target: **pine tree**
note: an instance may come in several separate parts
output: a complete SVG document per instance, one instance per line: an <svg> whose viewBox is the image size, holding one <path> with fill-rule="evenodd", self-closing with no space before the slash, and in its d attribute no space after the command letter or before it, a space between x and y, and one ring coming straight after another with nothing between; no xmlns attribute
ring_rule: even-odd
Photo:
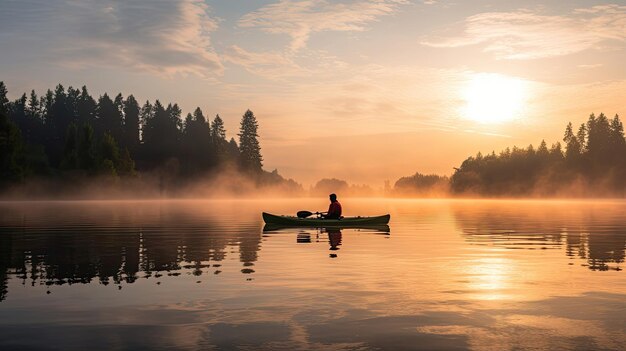
<svg viewBox="0 0 626 351"><path fill-rule="evenodd" d="M140 121L140 109L137 101L133 95L129 95L123 103L124 125L124 134L126 142L125 143L127 147L132 153L136 153L139 145Z"/></svg>
<svg viewBox="0 0 626 351"><path fill-rule="evenodd" d="M57 132L57 136L61 138L64 137L64 133L71 122L71 115L67 105L67 96L63 85L58 84L54 92L54 100L52 104L52 111L53 123Z"/></svg>
<svg viewBox="0 0 626 351"><path fill-rule="evenodd" d="M54 101L54 95L52 91L48 88L44 97L42 97L42 113L44 117L44 122L48 130L51 130L53 126L53 113L52 108Z"/></svg>
<svg viewBox="0 0 626 351"><path fill-rule="evenodd" d="M577 139L581 154L586 152L587 150L588 142L587 127L584 123L580 125L576 135L576 139Z"/></svg>
<svg viewBox="0 0 626 351"><path fill-rule="evenodd" d="M243 116L241 121L240 132L238 135L240 139L239 146L241 156L240 161L243 170L255 172L260 172L262 169L262 157L260 153L260 149L257 130L258 130L258 123L252 111L247 110Z"/></svg>
<svg viewBox="0 0 626 351"><path fill-rule="evenodd" d="M3 114L8 117L9 111L9 101L7 96L8 92L6 87L3 81L0 81L0 114Z"/></svg>
<svg viewBox="0 0 626 351"><path fill-rule="evenodd" d="M581 151L581 146L578 138L574 135L571 121L567 126L565 132L563 140L566 145L566 157L569 161L576 159L580 155Z"/></svg>
<svg viewBox="0 0 626 351"><path fill-rule="evenodd" d="M591 159L597 162L605 162L611 151L610 138L611 140L611 128L607 117L602 112L597 118L593 118L593 114L590 118L587 124L588 139L587 140L587 150Z"/></svg>
<svg viewBox="0 0 626 351"><path fill-rule="evenodd" d="M152 119L153 115L153 107L149 101L146 101L144 105L142 107L140 111L139 121L140 123L140 131L141 137L140 139L143 143L143 138L146 127L146 124Z"/></svg>
<svg viewBox="0 0 626 351"><path fill-rule="evenodd" d="M28 117L33 120L37 120L37 121L41 120L40 105L40 101L35 91L31 89L31 92L28 104Z"/></svg>
<svg viewBox="0 0 626 351"><path fill-rule="evenodd" d="M175 103L174 105L170 104L168 104L166 111L170 120L171 125L176 127L178 129L182 129L182 121L181 119L182 111L179 106Z"/></svg>
<svg viewBox="0 0 626 351"><path fill-rule="evenodd" d="M70 123L77 123L79 120L79 109L81 93L78 89L74 89L71 85L67 90L66 99L67 120Z"/></svg>
<svg viewBox="0 0 626 351"><path fill-rule="evenodd" d="M194 112L193 115L194 120L199 123L203 125L207 122L205 116L204 117L202 110L199 108L201 107L197 107Z"/></svg>
<svg viewBox="0 0 626 351"><path fill-rule="evenodd" d="M228 154L228 143L226 140L226 132L223 121L218 113L214 119L211 123L210 130L210 134L213 145L217 158L219 162L223 162L230 158Z"/></svg>
<svg viewBox="0 0 626 351"><path fill-rule="evenodd" d="M624 136L624 129L623 124L620 119L617 113L612 120L610 125L611 135L611 143L613 147L617 150L622 151L626 143Z"/></svg>
<svg viewBox="0 0 626 351"><path fill-rule="evenodd" d="M86 86L82 86L81 92L78 103L78 119L81 124L90 123L93 127L96 122L96 118L97 104L95 100L89 93Z"/></svg>
<svg viewBox="0 0 626 351"><path fill-rule="evenodd" d="M124 99L121 93L118 93L115 98L114 100L114 104L119 114L121 115L123 114L124 104Z"/></svg>
<svg viewBox="0 0 626 351"><path fill-rule="evenodd" d="M212 137L215 141L220 140L226 140L226 132L223 121L219 115L220 114L217 114L214 119L211 123L211 135Z"/></svg>
<svg viewBox="0 0 626 351"><path fill-rule="evenodd" d="M43 121L42 117L40 100L34 90L32 90L26 108L26 116L25 127L22 128L22 132L25 142L32 145L37 144L43 144L44 140Z"/></svg>
<svg viewBox="0 0 626 351"><path fill-rule="evenodd" d="M184 122L183 123L183 133L184 135L188 135L192 133L192 132L194 121L193 115L190 113L188 113L185 118Z"/></svg>
<svg viewBox="0 0 626 351"><path fill-rule="evenodd" d="M123 127L122 104L121 93L113 101L106 92L98 100L97 112L98 120L100 128L97 128L98 134L109 133L115 140L119 140L123 138Z"/></svg>

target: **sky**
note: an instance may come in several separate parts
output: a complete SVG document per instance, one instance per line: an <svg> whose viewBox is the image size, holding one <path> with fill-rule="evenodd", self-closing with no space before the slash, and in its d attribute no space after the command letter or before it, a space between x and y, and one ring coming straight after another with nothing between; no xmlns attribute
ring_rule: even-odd
<svg viewBox="0 0 626 351"><path fill-rule="evenodd" d="M576 125L585 121L591 113L626 114L626 1L568 1L322 0L291 1L113 0L0 0L0 80L6 83L11 99L34 88L40 94L60 83L66 87L86 85L94 96L122 93L144 101L178 102L186 115L198 106L210 117L218 113L225 121L228 136L236 137L242 113L251 108L258 120L264 168L295 179L307 186L326 176L377 186L417 172L450 175L466 157L512 146L538 145L544 138L549 145L561 140L565 126L570 121Z"/></svg>

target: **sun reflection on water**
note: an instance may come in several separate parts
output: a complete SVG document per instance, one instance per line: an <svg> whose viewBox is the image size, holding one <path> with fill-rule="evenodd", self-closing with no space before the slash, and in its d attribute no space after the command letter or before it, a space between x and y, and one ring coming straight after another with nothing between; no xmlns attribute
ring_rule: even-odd
<svg viewBox="0 0 626 351"><path fill-rule="evenodd" d="M476 292L475 297L482 300L497 300L504 299L511 296L505 292L511 289L511 276L516 270L514 261L503 257L485 257L472 260L467 264L466 273L469 280L469 289Z"/></svg>

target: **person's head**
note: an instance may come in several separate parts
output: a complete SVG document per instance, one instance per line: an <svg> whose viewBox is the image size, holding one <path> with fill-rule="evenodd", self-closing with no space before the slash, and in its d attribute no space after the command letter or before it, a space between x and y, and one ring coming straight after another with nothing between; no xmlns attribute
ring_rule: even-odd
<svg viewBox="0 0 626 351"><path fill-rule="evenodd" d="M337 201L337 195L333 193L329 195L330 201L333 202Z"/></svg>

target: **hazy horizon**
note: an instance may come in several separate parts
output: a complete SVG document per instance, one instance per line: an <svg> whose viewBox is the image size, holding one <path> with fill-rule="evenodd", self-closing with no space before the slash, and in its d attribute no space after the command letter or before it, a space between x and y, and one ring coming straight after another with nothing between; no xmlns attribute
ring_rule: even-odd
<svg viewBox="0 0 626 351"><path fill-rule="evenodd" d="M591 113L620 114L626 89L626 70L622 69L626 53L626 7L618 2L584 1L564 3L556 1L476 1L470 2L384 0L368 1L215 1L183 0L167 2L58 1L0 2L0 79L7 84L10 100L34 88L39 95L58 84L77 87L87 85L92 94L133 94L142 104L146 100L178 103L186 114L199 106L208 117L219 113L224 120L228 138L236 136L241 116L249 107L257 115L265 170L277 170L307 187L322 178L342 178L353 184L369 184L376 187L416 172L448 175L468 156L514 146L561 141L566 123L582 124Z"/></svg>

